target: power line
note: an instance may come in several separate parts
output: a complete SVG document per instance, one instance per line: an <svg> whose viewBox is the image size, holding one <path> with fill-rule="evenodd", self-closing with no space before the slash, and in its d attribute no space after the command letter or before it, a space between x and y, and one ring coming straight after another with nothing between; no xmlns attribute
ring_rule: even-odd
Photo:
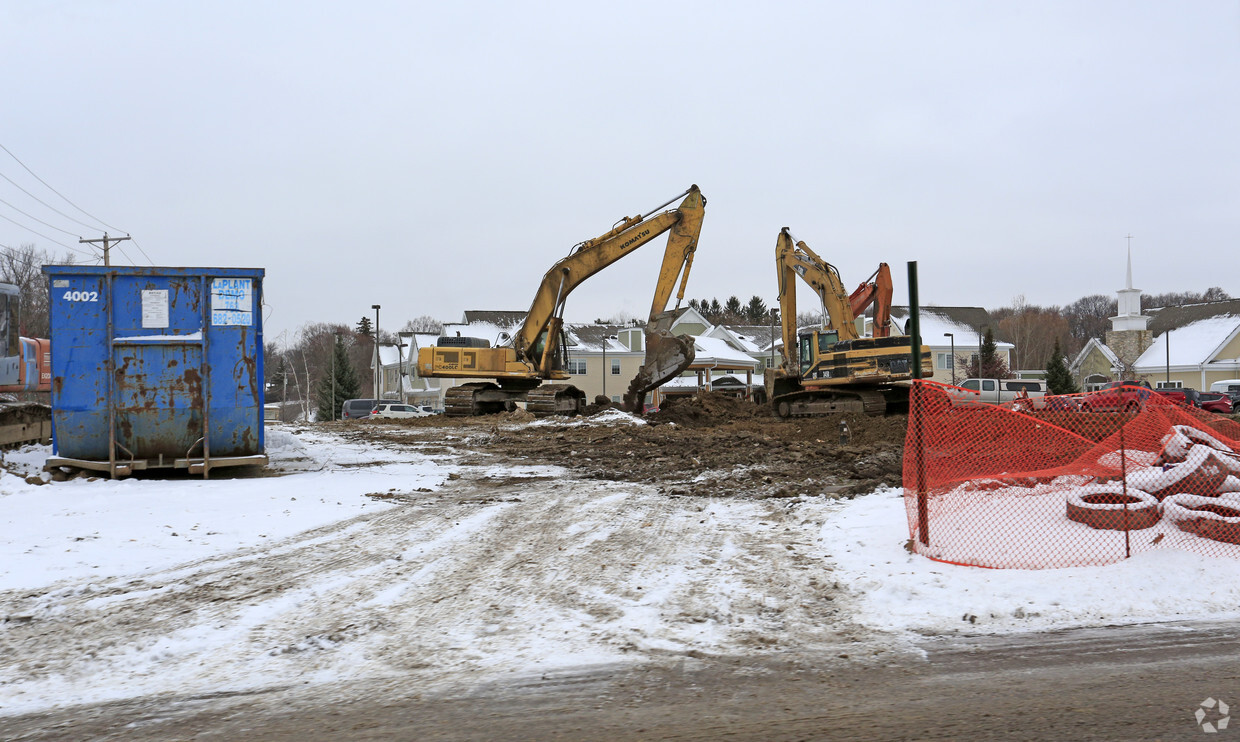
<svg viewBox="0 0 1240 742"><path fill-rule="evenodd" d="M137 247L140 252L147 261L149 263L153 266L155 265L154 263L141 246L136 240L132 239L131 240L136 248Z"/></svg>
<svg viewBox="0 0 1240 742"><path fill-rule="evenodd" d="M2 144L0 144L0 149L2 149L15 161L20 165L37 180L67 203L72 206L80 212L107 228L118 232L125 231L110 225L81 208L74 203L47 183L35 173ZM73 218L65 216L67 218Z"/></svg>
<svg viewBox="0 0 1240 742"><path fill-rule="evenodd" d="M0 203L8 206L19 213L40 223L51 228L69 235L72 236L80 236L80 235L70 232L40 219L24 211L7 201L0 199ZM0 177L3 177L1 173Z"/></svg>
<svg viewBox="0 0 1240 742"><path fill-rule="evenodd" d="M0 172L0 178L2 178L10 183L34 200L63 217L93 231L98 230L94 226L87 224L68 215L51 206L27 190L7 176Z"/></svg>
<svg viewBox="0 0 1240 742"><path fill-rule="evenodd" d="M72 251L94 256L94 254L71 246L66 244L23 225L7 216L0 214L0 218L7 220L19 227Z"/></svg>

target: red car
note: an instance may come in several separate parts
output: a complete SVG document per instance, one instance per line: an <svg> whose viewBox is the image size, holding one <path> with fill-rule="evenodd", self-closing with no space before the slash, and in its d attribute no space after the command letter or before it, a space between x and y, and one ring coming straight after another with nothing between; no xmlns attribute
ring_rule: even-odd
<svg viewBox="0 0 1240 742"><path fill-rule="evenodd" d="M1199 394L1195 389L1183 387L1178 388L1161 388L1153 390L1158 394L1179 404L1192 407L1200 407Z"/></svg>
<svg viewBox="0 0 1240 742"><path fill-rule="evenodd" d="M1134 412L1143 407L1152 392L1147 381L1126 380L1109 382L1100 390L1082 396L1080 407L1082 411L1122 411Z"/></svg>
<svg viewBox="0 0 1240 742"><path fill-rule="evenodd" d="M1227 394L1220 392L1201 392L1198 394L1200 407L1205 410L1221 414L1231 414L1233 411L1233 406L1230 398Z"/></svg>

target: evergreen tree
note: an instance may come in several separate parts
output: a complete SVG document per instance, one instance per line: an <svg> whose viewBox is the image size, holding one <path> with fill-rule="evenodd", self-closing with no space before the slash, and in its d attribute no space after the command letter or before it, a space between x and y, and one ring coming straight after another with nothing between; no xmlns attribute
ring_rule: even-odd
<svg viewBox="0 0 1240 742"><path fill-rule="evenodd" d="M1049 392L1056 395L1063 394L1072 394L1079 391L1070 373L1066 359L1063 354L1058 340L1056 340L1050 359L1046 367L1046 379Z"/></svg>
<svg viewBox="0 0 1240 742"><path fill-rule="evenodd" d="M717 298L713 298L711 301L708 317L712 322L718 322L723 313L723 308Z"/></svg>
<svg viewBox="0 0 1240 742"><path fill-rule="evenodd" d="M343 402L349 399L357 398L360 392L360 382L350 361L344 344L340 336L336 335L333 351L334 384L331 369L320 379L316 394L318 405L318 420L323 421L340 419Z"/></svg>
<svg viewBox="0 0 1240 742"><path fill-rule="evenodd" d="M987 328L980 351L979 355L964 364L964 371L967 378L994 378L1001 379L1010 378L1011 374L1005 361L998 356L992 328Z"/></svg>
<svg viewBox="0 0 1240 742"><path fill-rule="evenodd" d="M739 298L734 295L727 299L724 307L725 321L730 322L737 322L741 320L743 316L743 308Z"/></svg>
<svg viewBox="0 0 1240 742"><path fill-rule="evenodd" d="M369 337L372 335L372 322L368 316L363 316L359 321L355 328L356 332L362 335Z"/></svg>
<svg viewBox="0 0 1240 742"><path fill-rule="evenodd" d="M748 320L753 324L764 324L768 319L767 315L768 311L765 302L760 296L754 295L750 299L745 311Z"/></svg>

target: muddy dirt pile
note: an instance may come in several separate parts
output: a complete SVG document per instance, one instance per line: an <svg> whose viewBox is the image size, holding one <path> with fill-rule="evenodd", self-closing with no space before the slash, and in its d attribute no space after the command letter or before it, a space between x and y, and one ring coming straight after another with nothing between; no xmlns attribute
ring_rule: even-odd
<svg viewBox="0 0 1240 742"><path fill-rule="evenodd" d="M558 465L583 478L650 483L669 495L758 498L824 494L841 498L872 491L881 485L900 486L905 416L869 417L858 414L784 420L770 414L769 408L721 395L708 394L671 404L646 418L647 424L602 423L602 416L542 420L539 425L528 425L528 416L512 413L475 418L435 418L347 424L351 434L392 445L412 439L423 442L440 440L447 428L456 436L467 435L481 459L501 458L512 463ZM847 424L847 440L841 440L841 422Z"/></svg>

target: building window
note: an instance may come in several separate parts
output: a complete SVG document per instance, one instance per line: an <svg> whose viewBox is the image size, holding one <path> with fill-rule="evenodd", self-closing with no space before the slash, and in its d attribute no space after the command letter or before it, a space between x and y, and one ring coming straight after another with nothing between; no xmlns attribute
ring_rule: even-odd
<svg viewBox="0 0 1240 742"><path fill-rule="evenodd" d="M949 352L941 352L936 354L937 358L936 363L936 368L942 370L950 370L953 368L952 359L952 354Z"/></svg>
<svg viewBox="0 0 1240 742"><path fill-rule="evenodd" d="M619 359L612 358L611 363L611 375L621 375L621 363Z"/></svg>
<svg viewBox="0 0 1240 742"><path fill-rule="evenodd" d="M1183 387L1182 381L1159 381L1156 388L1161 389L1178 389Z"/></svg>
<svg viewBox="0 0 1240 742"><path fill-rule="evenodd" d="M585 359L569 359L566 363L566 370L569 375L587 375L587 367Z"/></svg>

